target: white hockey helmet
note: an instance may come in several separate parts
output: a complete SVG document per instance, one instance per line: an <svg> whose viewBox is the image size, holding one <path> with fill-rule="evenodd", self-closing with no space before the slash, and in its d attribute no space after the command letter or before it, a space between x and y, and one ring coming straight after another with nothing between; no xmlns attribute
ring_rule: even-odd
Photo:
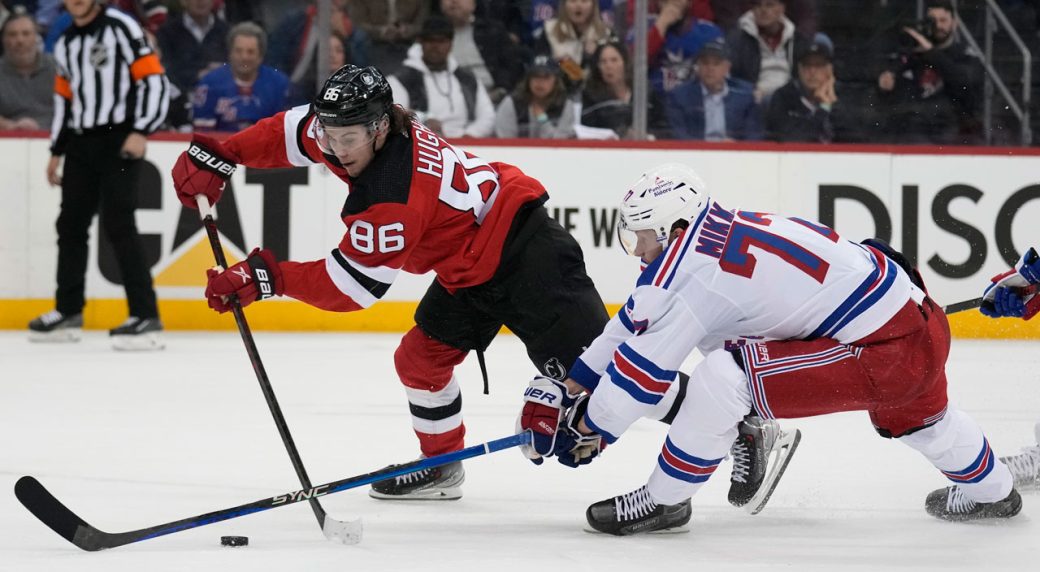
<svg viewBox="0 0 1040 572"><path fill-rule="evenodd" d="M620 209L617 230L619 242L628 254L634 254L637 240L634 231L650 229L655 231L657 241L664 247L668 245L669 236L675 222L681 220L692 222L708 204L709 199L705 182L693 169L685 165L674 163L668 163L656 167L646 173L625 193Z"/></svg>

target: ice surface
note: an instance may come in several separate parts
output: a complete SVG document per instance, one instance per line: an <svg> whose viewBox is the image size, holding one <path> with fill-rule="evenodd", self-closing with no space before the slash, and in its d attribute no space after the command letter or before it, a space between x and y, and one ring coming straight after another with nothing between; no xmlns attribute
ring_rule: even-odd
<svg viewBox="0 0 1040 572"><path fill-rule="evenodd" d="M759 570L783 568L798 570L1038 570L1040 494L1025 494L1022 515L1000 524L958 524L936 521L922 510L925 494L948 483L913 450L875 435L864 412L785 422L804 431L801 446L765 512L753 517L727 505L728 461L695 498L690 534L615 538L582 532L587 504L641 486L650 472L666 429L651 421L640 422L590 467L573 471L552 462L536 468L512 449L469 461L462 501L395 503L370 499L362 488L322 498L328 512L338 519L365 518L365 538L357 547L326 541L304 502L95 554L80 551L37 521L15 499L12 486L20 475L32 474L86 521L110 533L146 527L295 490L299 487L237 333L167 333L167 350L156 353L115 353L102 332L87 332L81 344L31 345L22 332L0 332L0 570L7 572L209 570L275 571L508 570ZM403 393L391 363L398 335L260 333L255 337L279 400L313 483L333 481L412 459L418 454ZM950 360L951 399L981 423L999 454L1013 453L1033 440L1032 424L1040 418L1040 343L955 341ZM503 335L487 352L492 395L483 397L475 358L460 367L469 445L512 434L521 393L533 371L517 339ZM249 535L248 548L221 548L221 535Z"/></svg>

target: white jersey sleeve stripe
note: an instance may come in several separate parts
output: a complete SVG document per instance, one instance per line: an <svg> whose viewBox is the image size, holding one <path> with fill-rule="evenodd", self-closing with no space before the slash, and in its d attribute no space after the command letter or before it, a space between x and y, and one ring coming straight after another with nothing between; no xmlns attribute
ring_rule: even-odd
<svg viewBox="0 0 1040 572"><path fill-rule="evenodd" d="M283 115L284 127L284 134L286 155L289 162L295 166L309 166L315 163L304 152L300 146L300 129L304 127L300 124L307 118L309 111L309 105L300 105L289 110Z"/></svg>
<svg viewBox="0 0 1040 572"><path fill-rule="evenodd" d="M357 303L363 308L368 308L381 298L389 287L389 283L376 280L360 270L361 267L343 255L337 249L332 251L326 259L326 270L330 278L339 290ZM376 269L377 273L382 273L382 269Z"/></svg>

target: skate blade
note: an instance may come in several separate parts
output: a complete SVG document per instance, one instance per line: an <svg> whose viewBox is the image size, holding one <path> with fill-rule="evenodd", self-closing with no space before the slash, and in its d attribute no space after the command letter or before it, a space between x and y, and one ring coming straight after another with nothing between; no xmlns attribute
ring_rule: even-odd
<svg viewBox="0 0 1040 572"><path fill-rule="evenodd" d="M371 498L382 500L387 500L400 501L405 500L410 501L414 500L427 501L448 501L457 500L462 497L462 491L461 487L451 487L447 488L439 488L413 492L413 493L397 495L389 495L378 492L371 488L368 493Z"/></svg>
<svg viewBox="0 0 1040 572"><path fill-rule="evenodd" d="M165 348L165 344L161 337L156 333L148 333L137 335L124 335L110 336L112 341L113 348L118 351L157 351Z"/></svg>
<svg viewBox="0 0 1040 572"><path fill-rule="evenodd" d="M743 508L748 514L755 515L764 509L785 471L792 457L800 442L801 437L800 430L796 429L793 433L783 432L774 443L767 457L775 457L770 464L769 471L757 493L749 501Z"/></svg>
<svg viewBox="0 0 1040 572"><path fill-rule="evenodd" d="M28 340L31 342L38 343L69 343L80 342L82 335L82 330L78 328L64 328L48 332L40 332L30 331Z"/></svg>
<svg viewBox="0 0 1040 572"><path fill-rule="evenodd" d="M652 531L638 533L638 535L662 535L681 534L690 532L689 526L685 525L668 528ZM595 535L616 536L592 528L588 526L584 526L583 531ZM625 536L636 536L634 535L622 535Z"/></svg>

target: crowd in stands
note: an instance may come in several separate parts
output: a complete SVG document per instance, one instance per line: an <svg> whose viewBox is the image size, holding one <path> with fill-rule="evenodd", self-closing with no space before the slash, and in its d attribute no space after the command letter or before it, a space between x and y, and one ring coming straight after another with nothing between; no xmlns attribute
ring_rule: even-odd
<svg viewBox="0 0 1040 572"><path fill-rule="evenodd" d="M317 82L345 63L377 66L390 77L396 102L414 111L432 129L448 137L628 139L636 137L633 127L633 0L332 0L331 36L320 38L315 1L284 2L277 21L265 22L256 11L262 3L231 0L107 0L139 20L157 49L173 90L166 129L236 131L274 113L312 100ZM872 49L852 66L835 59L850 51L839 34L830 35L815 0L648 0L648 138L715 141L856 142L934 144L978 144L982 142L983 61L956 32L956 11L950 0L926 0L926 19L913 19L916 2L847 2L849 10L876 4L869 13L883 13ZM48 129L52 118L49 102L54 73L53 42L71 23L59 0L5 1L1 7L3 53L0 62L0 129ZM329 45L329 68L317 69L318 45ZM836 70L856 69L848 78L836 77Z"/></svg>

